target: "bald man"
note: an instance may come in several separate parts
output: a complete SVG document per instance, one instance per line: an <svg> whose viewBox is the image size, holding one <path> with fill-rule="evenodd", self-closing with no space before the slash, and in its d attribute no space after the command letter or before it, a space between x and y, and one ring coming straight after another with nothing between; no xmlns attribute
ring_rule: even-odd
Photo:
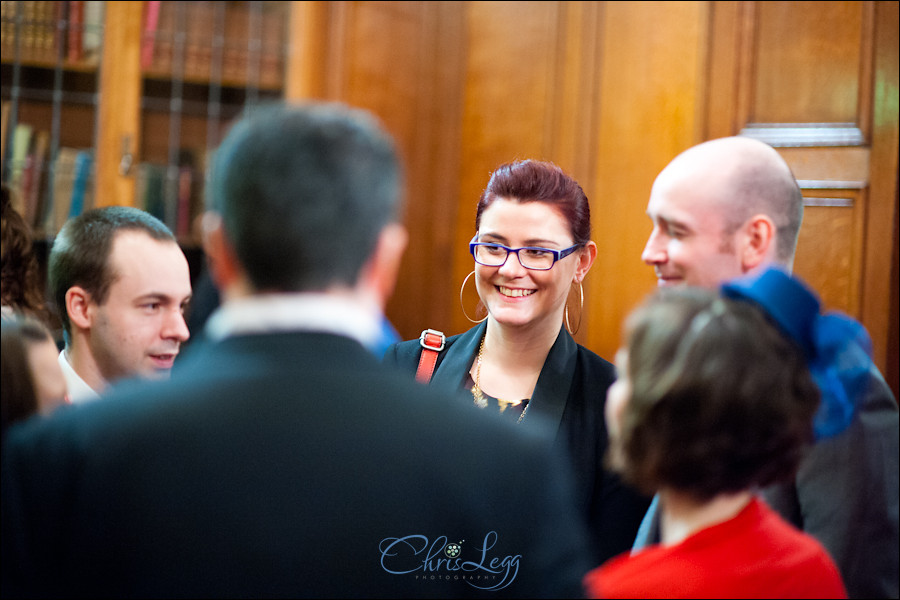
<svg viewBox="0 0 900 600"><path fill-rule="evenodd" d="M652 188L647 213L655 226L641 257L654 268L660 285L686 284L713 287L724 281L773 264L791 269L803 212L802 194L789 168L772 147L751 138L729 137L703 143L680 154L659 174Z"/></svg>
<svg viewBox="0 0 900 600"><path fill-rule="evenodd" d="M659 285L693 285L713 288L730 279L758 273L774 264L791 271L803 212L802 193L787 164L772 147L751 138L729 137L705 142L683 152L664 168L653 184L647 210L654 227L642 254L643 261L654 268ZM898 427L897 403L881 375L873 365L863 376L853 398L856 412L850 425L838 435L817 442L803 462L794 480L764 490L765 499L789 521L819 539L831 554L840 569L851 598L898 598ZM635 542L636 549L659 540L655 499Z"/></svg>

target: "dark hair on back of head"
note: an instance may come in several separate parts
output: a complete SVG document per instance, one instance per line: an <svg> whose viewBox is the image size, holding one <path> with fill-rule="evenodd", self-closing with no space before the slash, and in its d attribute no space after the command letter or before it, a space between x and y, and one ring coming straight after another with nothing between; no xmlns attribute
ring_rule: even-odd
<svg viewBox="0 0 900 600"><path fill-rule="evenodd" d="M819 394L799 346L781 334L765 313L749 302L721 299L713 291L687 288L659 290L630 316L627 325L628 368L633 394L623 413L621 451L624 461L623 476L648 494L664 486L684 492L702 501L721 493L732 493L789 478L796 470L806 448L813 440L812 418L819 404Z"/></svg>
<svg viewBox="0 0 900 600"><path fill-rule="evenodd" d="M299 105L275 104L257 107L234 126L217 151L211 173L209 204L222 215L225 231L252 285L258 290L290 292L323 290L332 285L353 286L386 224L399 219L402 174L393 141L371 114L339 103L312 103Z"/></svg>

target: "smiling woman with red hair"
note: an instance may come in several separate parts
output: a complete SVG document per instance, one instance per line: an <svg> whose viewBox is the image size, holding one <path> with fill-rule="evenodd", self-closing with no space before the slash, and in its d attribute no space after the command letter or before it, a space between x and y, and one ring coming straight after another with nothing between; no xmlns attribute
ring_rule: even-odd
<svg viewBox="0 0 900 600"><path fill-rule="evenodd" d="M475 309L463 306L464 315L478 323L467 332L449 337L436 358L431 383L461 392L464 401L528 428L544 423L555 436L556 443L569 458L576 477L580 504L588 521L596 561L602 561L630 548L649 500L622 483L618 476L603 468L602 461L608 441L603 416L603 399L614 378L613 365L574 340L585 306L582 285L597 255L597 245L591 238L591 213L588 198L579 183L552 162L525 160L502 165L493 172L476 206L475 233L468 246L473 259L473 270L462 283L463 290L472 279L480 301ZM386 354L384 361L416 374L423 349L418 339L395 344ZM528 502L528 491L523 489L523 501Z"/></svg>

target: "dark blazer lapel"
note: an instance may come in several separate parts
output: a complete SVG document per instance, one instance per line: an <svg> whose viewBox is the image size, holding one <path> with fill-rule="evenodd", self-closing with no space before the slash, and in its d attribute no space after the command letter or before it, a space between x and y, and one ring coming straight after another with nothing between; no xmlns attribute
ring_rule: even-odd
<svg viewBox="0 0 900 600"><path fill-rule="evenodd" d="M555 343L551 348L538 379L533 396L528 407L528 416L538 416L551 430L554 434L558 431L569 394L570 389L573 384L577 353L577 345L571 335L562 327Z"/></svg>
<svg viewBox="0 0 900 600"><path fill-rule="evenodd" d="M436 369L432 379L433 383L453 389L459 389L466 373L475 357L486 327L486 321L465 332L445 351L446 355Z"/></svg>

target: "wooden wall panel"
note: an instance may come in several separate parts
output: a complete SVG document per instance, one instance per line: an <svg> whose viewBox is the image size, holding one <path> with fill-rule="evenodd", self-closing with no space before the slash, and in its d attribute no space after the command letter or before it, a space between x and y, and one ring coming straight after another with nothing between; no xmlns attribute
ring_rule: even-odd
<svg viewBox="0 0 900 600"><path fill-rule="evenodd" d="M549 144L554 161L569 172L583 187L590 200L594 198L593 184L595 179L597 148L597 121L599 117L601 58L601 33L603 11L600 2L561 2L561 19L559 31L559 50L557 54L555 97L553 101L553 122L548 132Z"/></svg>
<svg viewBox="0 0 900 600"><path fill-rule="evenodd" d="M476 204L493 170L503 163L526 158L554 160L550 131L555 123L552 108L556 93L560 29L562 22L561 7L559 2L471 2L465 4L465 24L467 41L463 98L460 183L453 255L453 282L458 288L474 265L466 246L473 235ZM457 333L471 327L454 297L457 306L453 311L450 332ZM467 308L472 315L473 306Z"/></svg>
<svg viewBox="0 0 900 600"><path fill-rule="evenodd" d="M316 98L341 101L374 112L396 140L404 163L406 186L404 221L411 235L397 287L386 312L404 338L414 337L425 327L449 329L453 291L450 256L457 203L460 107L459 91L462 87L462 59L464 51L461 4L442 2L315 2L295 4L291 30L307 37L292 47L293 65L288 74L289 97L297 99Z"/></svg>
<svg viewBox="0 0 900 600"><path fill-rule="evenodd" d="M844 312L858 318L860 313L865 216L870 152L867 147L829 147L805 148L779 148L779 152L791 168L802 189L806 206L793 271L817 291L825 308Z"/></svg>
<svg viewBox="0 0 900 600"><path fill-rule="evenodd" d="M829 307L843 309L862 319L872 335L878 364L884 369L889 326L898 313L890 304L891 249L896 247L897 183L897 2L447 2L297 2L292 20L292 60L288 76L289 97L326 97L374 110L397 137L409 170L406 221L412 234L399 285L387 313L406 338L429 326L454 334L469 327L459 308L458 287L473 265L465 247L474 231L474 206L492 170L505 161L529 157L555 161L578 178L592 202L594 235L601 252L585 286L587 310L578 340L608 358L618 346L622 319L654 285L653 271L639 260L650 226L644 211L654 177L677 153L703 140L738 134L756 137L776 146L794 170L808 198L845 199L847 205L812 200L801 234L796 267L815 286Z"/></svg>
<svg viewBox="0 0 900 600"><path fill-rule="evenodd" d="M897 337L889 338L889 330L897 331L898 309L896 279L891 279L892 263L896 265L898 238L898 150L900 146L898 100L900 85L898 78L900 11L900 3L893 1L874 2L872 109L872 123L868 210L865 219L865 239L862 292L860 317L872 336L876 362L892 381L896 382L899 365ZM895 386L894 395L900 400L900 391Z"/></svg>
<svg viewBox="0 0 900 600"><path fill-rule="evenodd" d="M421 96L419 88L422 72L428 68L421 60L425 32L423 26L425 8L421 3L401 2L354 2L347 11L345 28L344 67L339 73L343 76L343 88L337 95L356 105L362 104L380 116L398 140L405 159L409 161L413 150ZM397 106L408 107L404 112L396 110ZM391 65L390 71L385 72L385 65Z"/></svg>
<svg viewBox="0 0 900 600"><path fill-rule="evenodd" d="M717 110L734 115L734 129L726 133L720 128L729 118L711 117L719 135L739 133L760 139L778 148L794 170L806 195L823 196L821 190L857 190L853 204L839 210L832 206L816 207L803 225L796 260L798 274L806 279L823 297L828 308L843 309L862 321L872 335L876 361L883 370L886 364L888 328L898 309L889 307L890 249L897 241L891 225L896 221L897 121L897 2L747 2L735 7L715 2L725 28L711 54L739 53L733 68L737 81L725 84L736 90L734 107L714 99ZM839 230L854 234L854 240L838 240L848 254L825 261L820 251L828 245L829 236L835 235L835 223L846 222L848 209L852 225ZM727 61L713 59L719 74L728 73ZM814 169L817 173L807 182L801 171ZM889 164L893 177L884 170Z"/></svg>
<svg viewBox="0 0 900 600"><path fill-rule="evenodd" d="M587 345L602 356L611 360L620 341L621 325L626 315L656 285L653 270L642 262L640 256L651 229L651 224L645 213L651 187L656 175L675 155L699 141L704 107L701 92L703 83L708 13L707 4L692 2L605 3L602 32L602 57L599 90L600 115L597 130L596 180L593 184L592 210L594 238L600 248L598 258L586 280Z"/></svg>
<svg viewBox="0 0 900 600"><path fill-rule="evenodd" d="M767 123L856 123L859 105L857 101L862 88L860 67L864 53L863 32L865 5L861 2L823 1L795 2L757 2L754 82L755 91L749 121Z"/></svg>
<svg viewBox="0 0 900 600"><path fill-rule="evenodd" d="M798 241L798 249L793 271L812 286L819 295L824 307L830 310L837 310L855 316L859 311L861 256L864 204L863 198L858 192L830 190L804 190L805 207L803 224Z"/></svg>
<svg viewBox="0 0 900 600"><path fill-rule="evenodd" d="M285 98L294 100L322 99L326 97L325 85L329 63L329 57L326 51L328 38L336 34L330 26L330 3L322 0L291 2L290 20L288 27L289 44L285 77Z"/></svg>

